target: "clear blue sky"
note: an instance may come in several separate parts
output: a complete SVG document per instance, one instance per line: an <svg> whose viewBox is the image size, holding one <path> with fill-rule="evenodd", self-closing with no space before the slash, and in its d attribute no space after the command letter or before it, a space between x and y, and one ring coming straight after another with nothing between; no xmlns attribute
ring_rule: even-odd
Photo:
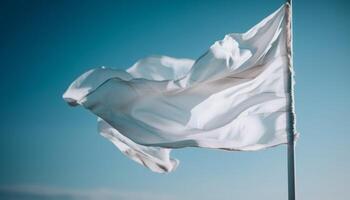
<svg viewBox="0 0 350 200"><path fill-rule="evenodd" d="M153 173L123 156L112 144L97 133L95 116L82 108L71 108L60 98L67 86L80 74L93 67L106 66L123 69L133 64L137 59L154 54L182 57L197 58L214 42L230 32L244 32L279 7L284 0L170 1L83 1L5 0L0 3L0 41L1 91L0 162L0 199L15 197L20 200L39 199L94 199L144 200L157 199L195 200L231 199L250 200L263 199L276 200L287 199L286 145L258 152L230 152L190 148L173 151L173 156L182 160L179 168L173 173L166 175ZM298 200L328 200L349 200L350 168L350 77L349 55L350 49L350 4L345 0L294 0L294 60L296 75L296 96L297 128L301 135L296 148L297 180Z"/></svg>

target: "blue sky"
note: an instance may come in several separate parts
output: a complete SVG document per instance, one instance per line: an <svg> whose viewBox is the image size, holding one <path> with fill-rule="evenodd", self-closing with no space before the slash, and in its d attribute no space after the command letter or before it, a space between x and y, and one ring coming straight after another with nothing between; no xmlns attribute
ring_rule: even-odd
<svg viewBox="0 0 350 200"><path fill-rule="evenodd" d="M287 198L286 145L258 152L229 152L190 148L173 151L173 156L181 160L181 164L175 172L167 175L153 173L123 156L112 144L97 133L96 118L85 109L68 107L61 97L67 86L79 75L90 68L104 66L125 69L142 57L157 54L179 57L197 58L214 42L230 32L244 32L279 7L284 1L280 0L176 1L50 1L36 0L30 1L2 1L0 8L0 22L1 26L0 45L1 70L0 89L1 94L0 161L0 199L16 198L21 200L42 199L117 199L125 200L172 199L190 200L235 199L249 200L258 199L278 200ZM297 128L301 135L296 148L297 186L299 200L317 199L321 200L336 199L345 200L350 198L348 188L350 177L350 128L349 124L350 80L349 54L350 50L350 4L344 0L304 0L294 0L294 65L296 73L296 98Z"/></svg>

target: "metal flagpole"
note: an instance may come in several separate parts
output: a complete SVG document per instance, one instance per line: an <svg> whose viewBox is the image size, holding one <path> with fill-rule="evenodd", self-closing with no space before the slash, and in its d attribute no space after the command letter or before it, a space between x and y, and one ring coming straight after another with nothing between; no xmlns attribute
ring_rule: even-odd
<svg viewBox="0 0 350 200"><path fill-rule="evenodd" d="M296 196L295 187L295 164L294 151L295 147L294 142L294 138L296 130L295 125L294 99L293 72L294 74L293 67L293 62L292 29L292 0L287 0L286 11L286 17L287 21L286 25L287 31L287 50L288 58L289 76L288 85L289 83L290 105L289 123L290 130L288 134L288 147L287 151L288 159L288 200L295 200Z"/></svg>

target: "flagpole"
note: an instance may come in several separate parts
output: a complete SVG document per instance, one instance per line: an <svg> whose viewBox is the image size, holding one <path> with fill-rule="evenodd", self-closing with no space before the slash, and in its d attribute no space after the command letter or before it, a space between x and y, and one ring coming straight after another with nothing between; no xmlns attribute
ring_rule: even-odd
<svg viewBox="0 0 350 200"><path fill-rule="evenodd" d="M287 151L288 159L287 163L288 165L288 200L296 200L295 183L295 160L294 153L295 147L294 142L295 130L295 123L294 100L294 91L293 80L294 76L293 65L293 61L292 30L292 0L287 0L286 14L287 22L286 24L287 28L287 49L288 57L289 77L288 83L289 87L290 106L289 123L290 130L288 133L288 147Z"/></svg>

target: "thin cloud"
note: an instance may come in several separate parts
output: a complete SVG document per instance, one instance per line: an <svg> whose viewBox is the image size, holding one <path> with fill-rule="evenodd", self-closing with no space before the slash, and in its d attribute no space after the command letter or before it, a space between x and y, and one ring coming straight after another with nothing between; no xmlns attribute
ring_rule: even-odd
<svg viewBox="0 0 350 200"><path fill-rule="evenodd" d="M26 200L30 200L34 199L39 200L43 199L50 200L114 200L175 200L176 198L172 196L165 194L155 194L150 192L138 191L124 191L116 190L109 188L78 189L72 189L66 188L54 187L35 185L16 185L14 186L0 186L0 199Z"/></svg>

